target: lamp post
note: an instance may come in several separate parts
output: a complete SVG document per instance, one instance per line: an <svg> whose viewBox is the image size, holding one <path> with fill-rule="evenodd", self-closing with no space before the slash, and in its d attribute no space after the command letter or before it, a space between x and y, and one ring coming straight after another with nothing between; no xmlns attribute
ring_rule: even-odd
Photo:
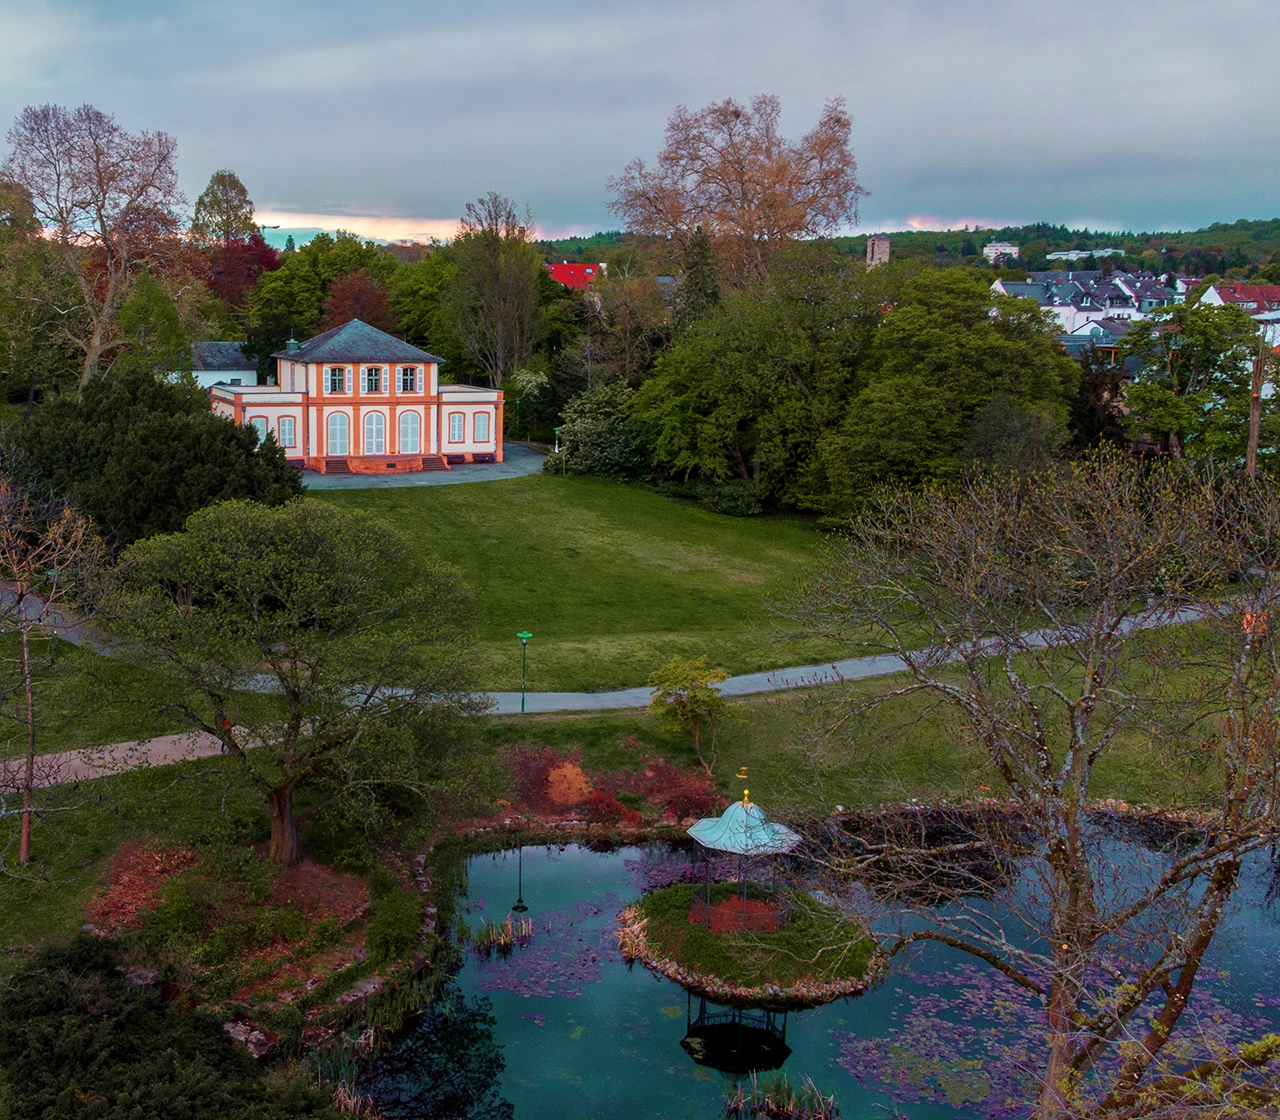
<svg viewBox="0 0 1280 1120"><path fill-rule="evenodd" d="M521 715L525 714L526 700L527 643L529 639L533 636L531 632L521 631L516 636L522 641L522 673L521 696Z"/></svg>
<svg viewBox="0 0 1280 1120"><path fill-rule="evenodd" d="M513 913L524 913L528 911L528 906L524 903L522 895L522 867L523 845L519 848L518 859L518 897L517 901L511 908Z"/></svg>

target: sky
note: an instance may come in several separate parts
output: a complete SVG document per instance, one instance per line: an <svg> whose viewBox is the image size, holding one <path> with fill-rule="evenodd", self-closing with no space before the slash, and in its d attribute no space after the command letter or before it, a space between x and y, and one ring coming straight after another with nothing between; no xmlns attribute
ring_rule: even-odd
<svg viewBox="0 0 1280 1120"><path fill-rule="evenodd" d="M773 92L781 98L784 134L798 137L814 125L826 100L843 96L853 117L852 146L866 190L856 231L1049 221L1094 229L1166 230L1280 215L1280 26L1274 0L1124 0L1106 5L1035 0L522 0L0 0L0 122L11 122L25 104L90 102L131 130L163 130L177 137L181 183L192 202L219 167L236 171L258 207L258 221L287 229L342 228L387 240L449 237L466 203L493 189L531 209L544 236L617 228L605 182L635 157L653 161L672 110Z"/></svg>

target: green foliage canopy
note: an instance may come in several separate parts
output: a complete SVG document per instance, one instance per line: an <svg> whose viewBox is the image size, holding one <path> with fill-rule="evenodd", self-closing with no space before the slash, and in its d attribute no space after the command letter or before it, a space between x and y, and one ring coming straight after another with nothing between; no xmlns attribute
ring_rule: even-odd
<svg viewBox="0 0 1280 1120"><path fill-rule="evenodd" d="M1125 394L1129 431L1132 437L1149 436L1161 442L1163 449L1176 456L1212 457L1221 461L1243 461L1248 435L1251 365L1260 345L1258 327L1244 311L1233 306L1183 305L1160 309L1122 340L1119 355L1139 362L1138 378ZM1280 436L1280 418L1274 398L1262 402L1263 437L1260 444L1264 461Z"/></svg>
<svg viewBox="0 0 1280 1120"><path fill-rule="evenodd" d="M67 395L50 398L15 430L14 438L23 465L93 518L106 537L118 547L154 533L177 531L192 512L217 501L244 497L276 505L301 493L300 478L272 437L260 443L256 430L211 413L207 395L189 378L170 379L173 372L191 369L191 355L170 299L145 272L139 275L133 294L118 314L127 341L109 372L85 385L80 399Z"/></svg>
<svg viewBox="0 0 1280 1120"><path fill-rule="evenodd" d="M452 570L425 560L392 528L364 515L302 498L274 508L244 501L223 503L192 515L184 532L139 541L123 554L104 598L105 624L120 643L119 655L154 672L150 708L179 715L190 727L216 737L252 779L271 810L273 860L293 864L299 857L292 794L302 783L320 788L373 816L380 810L379 795L392 790L422 801L441 763L460 742L462 718L483 706L471 692L471 599Z"/></svg>

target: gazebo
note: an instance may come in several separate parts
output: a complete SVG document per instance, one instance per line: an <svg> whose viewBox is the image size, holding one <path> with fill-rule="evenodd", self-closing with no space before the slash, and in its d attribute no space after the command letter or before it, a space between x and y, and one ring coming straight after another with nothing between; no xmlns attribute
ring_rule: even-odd
<svg viewBox="0 0 1280 1120"><path fill-rule="evenodd" d="M749 898L747 888L746 863L748 859L789 853L800 843L801 837L784 825L768 821L761 809L749 801L749 791L744 789L743 800L730 805L720 817L700 819L686 831L703 848L705 868L705 898L694 897L689 919L704 925L712 932L750 931L755 932L776 932L780 927L784 916L774 888L772 901ZM739 856L740 897L713 904L709 855L713 851Z"/></svg>

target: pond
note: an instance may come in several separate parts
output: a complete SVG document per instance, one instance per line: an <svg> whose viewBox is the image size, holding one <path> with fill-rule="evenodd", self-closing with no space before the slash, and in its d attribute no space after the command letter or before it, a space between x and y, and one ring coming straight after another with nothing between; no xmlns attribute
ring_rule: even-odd
<svg viewBox="0 0 1280 1120"><path fill-rule="evenodd" d="M473 926L503 921L522 898L532 934L508 955L468 952L455 981L379 1066L371 1087L388 1116L547 1119L562 1117L649 1120L722 1118L728 1076L697 1064L681 1044L700 1007L677 985L621 960L613 933L618 909L646 889L667 884L688 867L691 855L679 846L652 844L600 852L580 846L532 847L469 858L467 894L459 900L459 914ZM784 1070L794 1085L807 1076L838 1101L841 1117L1019 1117L1033 1071L1026 1060L1039 1005L985 967L945 945L923 944L895 965L883 983L862 996L786 1016ZM1270 862L1261 857L1251 863L1189 1013L1199 1026L1234 1044L1280 1028L1280 912L1267 904Z"/></svg>

